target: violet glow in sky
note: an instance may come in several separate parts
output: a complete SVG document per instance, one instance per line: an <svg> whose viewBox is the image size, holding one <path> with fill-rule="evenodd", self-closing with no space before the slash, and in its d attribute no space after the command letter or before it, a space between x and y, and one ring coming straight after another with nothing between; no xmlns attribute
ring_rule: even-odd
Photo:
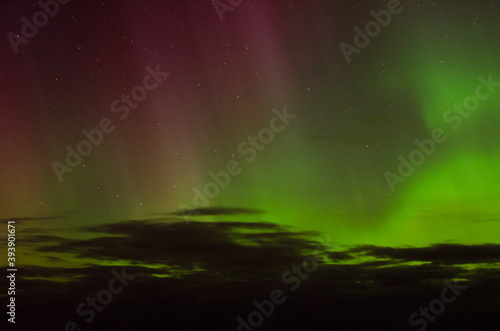
<svg viewBox="0 0 500 331"><path fill-rule="evenodd" d="M0 64L0 219L19 219L28 245L19 249L20 258L27 267L62 268L56 279L68 281L67 268L116 263L159 269L149 276L157 281L163 273L183 274L214 271L195 258L183 264L174 256L142 260L127 248L107 254L102 233L128 237L115 243L123 246L146 245L132 221L144 221L144 227L175 240L174 227L185 240L199 240L203 231L211 231L215 255L225 257L223 247L239 250L237 244L223 241L234 236L239 244L265 245L274 240L293 250L294 235L285 231L328 236L348 253L336 255L328 263L344 263L347 255L358 264L365 261L356 245L371 245L362 253L379 262L387 255L396 260L398 254L389 250L413 247L404 263L422 263L414 257L434 245L446 253L448 245L498 245L500 224L498 156L500 91L500 73L498 61L498 7L496 3L402 1L388 24L347 61L342 43L356 46L356 34L381 11L395 1L362 2L348 1L242 1L220 16L212 1L72 2L63 5L33 37L13 48L12 36L22 35L23 17L30 21L42 7L34 2L10 3L1 6L4 41ZM427 141L438 128L446 135L414 170L394 185L388 185L386 172L401 176L397 167L421 146L414 141ZM483 92L489 92L471 112L462 105L486 79ZM167 248L155 235L159 248L191 250L180 242ZM298 242L297 252L308 246L306 239ZM171 228L153 223L160 220L173 223ZM95 244L98 255L83 248ZM194 229L177 228L176 221ZM250 235L261 230L261 240ZM293 260L280 255L288 266ZM273 237L286 232L286 239ZM41 237L51 249L42 247ZM461 264L452 259L450 267Z"/></svg>

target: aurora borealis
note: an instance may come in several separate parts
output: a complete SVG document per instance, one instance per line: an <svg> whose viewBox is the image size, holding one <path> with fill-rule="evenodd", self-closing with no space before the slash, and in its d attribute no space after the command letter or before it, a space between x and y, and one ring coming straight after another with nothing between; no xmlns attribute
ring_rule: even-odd
<svg viewBox="0 0 500 331"><path fill-rule="evenodd" d="M356 34L381 11L395 5L396 1L139 1L60 1L57 10L29 41L13 47L11 38L21 38L33 16L45 7L35 1L9 2L0 6L4 39L0 64L0 211L2 243L7 229L7 220L17 220L18 320L31 329L30 313L44 330L63 329L73 320L84 330L136 329L155 330L235 330L238 315L245 319L254 308L252 301L267 299L274 288L282 288L288 299L255 330L308 329L315 330L420 329L408 323L409 314L438 297L445 279L458 280L469 287L428 328L445 329L460 326L488 330L495 323L493 306L498 307L500 235L500 129L499 5L492 1L400 1L401 10L347 62L341 43L355 45ZM125 267L137 277L89 324L74 311L78 304L107 285L112 269ZM317 270L309 274L295 292L281 280L281 274L311 255L317 245L323 247ZM398 173L399 164L422 149L419 142L431 140L437 128L445 135L405 177ZM402 178L392 186L386 180L387 171ZM467 314L486 323L478 328ZM69 170L58 173L55 163ZM473 97L478 104L470 110Z"/></svg>

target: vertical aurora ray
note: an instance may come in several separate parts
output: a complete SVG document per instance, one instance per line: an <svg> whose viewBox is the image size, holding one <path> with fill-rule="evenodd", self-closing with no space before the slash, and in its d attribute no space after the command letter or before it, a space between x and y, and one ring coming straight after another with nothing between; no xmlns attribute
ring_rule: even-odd
<svg viewBox="0 0 500 331"><path fill-rule="evenodd" d="M14 194L3 194L0 203L5 217L43 214L78 215L76 224L147 218L175 212L180 204L192 205L193 189L201 190L212 179L209 173L223 170L229 160L238 159L243 169L209 204L215 206L261 208L260 219L305 230L316 230L344 244L425 245L446 240L469 242L495 242L496 224L471 222L477 218L495 218L496 212L498 151L500 94L494 93L455 130L442 118L445 111L474 92L479 76L500 80L497 38L487 25L497 19L483 9L464 14L446 15L444 10L432 10L432 14L410 3L349 66L339 50L338 42L353 37L352 26L363 23L372 5L319 4L294 6L272 3L240 6L220 25L210 5L202 10L193 4L151 3L147 6L128 2L122 6L107 4L94 13L82 11L82 20L111 21L109 30L97 23L88 27L79 21L62 35L66 40L87 31L72 43L64 44L46 29L46 40L34 40L26 47L28 66L13 56L5 89L16 86L10 95L1 94L6 108L2 109L2 151L11 156L3 164L3 184L18 188ZM112 119L117 128L60 185L49 164L65 159L65 145L73 146L82 138L81 130L93 128L104 116ZM414 139L426 139L434 128L443 127L449 138L392 194L382 174L398 167L398 155L406 156L415 148ZM109 109L112 101L142 81L146 66L158 64L171 75L124 121ZM238 144L268 125L274 108L286 107L297 116L251 163L238 153ZM428 231L431 213L461 218L462 235L449 233L452 222L448 220ZM353 16L332 22L329 17L348 10ZM43 53L42 41L50 42L59 52ZM26 78L13 74L26 71Z"/></svg>
<svg viewBox="0 0 500 331"><path fill-rule="evenodd" d="M467 97L474 96L476 87L480 84L479 77L487 78L491 75L496 82L500 81L500 70L496 56L498 47L492 43L483 26L477 25L478 17L446 17L438 23L431 17L420 22L412 21L407 26L409 43L404 43L397 53L401 60L387 76L388 79L400 76L400 84L394 87L395 93L401 93L401 86L406 86L416 97L419 112L426 129L414 138L421 140L431 137L432 129L442 128L448 137L445 142L436 146L436 151L427 157L423 165L417 167L414 173L397 188L398 201L394 206L393 213L385 227L379 232L380 244L389 237L396 238L393 243L419 245L427 245L439 242L458 242L472 244L498 242L497 235L500 223L494 221L500 214L498 203L500 196L498 168L499 161L498 150L500 119L497 112L500 107L500 91L495 91L485 100L480 100L478 109L452 122L449 117L454 104L462 104ZM412 149L408 149L400 154L407 158ZM494 220L490 222L475 222L482 219ZM391 86L391 80L385 80L386 85Z"/></svg>
<svg viewBox="0 0 500 331"><path fill-rule="evenodd" d="M456 114L453 106L474 95L482 77L500 83L499 5L493 0L430 1L396 0L376 1L217 0L197 1L69 1L10 2L0 7L4 35L24 33L22 24L45 6L60 6L45 26L15 53L6 37L0 57L0 220L0 241L7 237L5 223L16 221L17 325L24 330L84 329L101 330L140 330L145 329L200 330L301 329L405 330L428 301L433 313L445 278L455 282L454 295L459 283L468 287L431 326L437 329L488 329L485 324L498 324L500 234L500 115L500 87L494 82L474 112ZM431 148L421 163L401 175L400 158L409 159L436 128L442 129L447 139ZM380 31L367 31L363 48L359 44L360 32L370 20L380 22ZM70 167L60 180L53 167L55 160ZM275 301L278 288L284 300L267 315L263 310ZM343 51L346 43L360 47L349 59ZM390 171L403 178L392 187L385 176ZM226 2L229 9L221 22L217 7ZM115 129L100 136L106 118ZM236 163L240 173L229 175L228 165ZM396 4L405 10L387 15ZM276 114L286 110L289 121ZM283 120L282 130L271 126ZM7 298L4 284L0 300Z"/></svg>

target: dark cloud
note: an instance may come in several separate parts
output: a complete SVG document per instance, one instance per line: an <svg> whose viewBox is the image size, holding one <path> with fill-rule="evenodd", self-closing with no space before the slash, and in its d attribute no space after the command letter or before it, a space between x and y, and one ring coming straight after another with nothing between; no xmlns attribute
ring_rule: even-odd
<svg viewBox="0 0 500 331"><path fill-rule="evenodd" d="M218 215L222 216L223 215L250 215L259 214L263 212L257 209L243 208L238 208L216 207L205 207L203 208L198 208L182 210L177 212L171 213L168 215L185 216L191 216Z"/></svg>
<svg viewBox="0 0 500 331"><path fill-rule="evenodd" d="M86 232L105 234L94 238L82 240L60 238L59 242L39 247L39 252L65 254L73 254L80 258L114 260L125 260L138 264L158 264L173 265L184 270L190 270L197 267L231 275L237 267L248 268L256 264L264 268L270 268L277 264L289 264L298 260L303 252L316 248L308 237L312 233L306 232L298 233L287 231L278 225L262 222L192 222L188 224L180 222L127 221L123 222L85 228ZM35 236L27 241L54 241L54 237Z"/></svg>
<svg viewBox="0 0 500 331"><path fill-rule="evenodd" d="M445 280L458 278L469 287L453 304L446 307L446 317L439 319L451 325L469 325L462 318L464 310L469 316L488 318L498 304L500 275L494 265L500 255L500 245L464 245L442 244L424 248L363 246L333 248L317 240L317 232L296 232L276 224L261 222L179 222L152 220L142 221L130 220L79 229L89 239L71 239L54 235L27 235L26 243L47 242L35 248L39 254L57 263L63 261L72 268L23 266L18 300L31 303L25 312L37 316L46 324L62 329L68 320L83 321L74 311L78 304L107 286L114 270L126 269L127 274L136 276L131 283L91 326L93 330L116 329L145 329L150 330L174 328L187 330L205 329L236 330L236 316L246 316L256 308L251 302L268 299L272 290L281 289L288 298L264 324L262 330L303 328L321 330L326 324L341 330L369 329L370 321L385 330L409 329L408 318L410 314L440 296ZM283 274L313 255L317 247L318 251L317 269L307 274L296 291L291 290L293 283L283 283ZM60 313L60 318L43 317L55 309ZM136 319L144 323L138 327Z"/></svg>
<svg viewBox="0 0 500 331"><path fill-rule="evenodd" d="M424 261L448 265L457 264L492 263L497 262L500 256L500 245L491 244L477 245L440 244L439 244L430 247L416 248L399 248L368 246L360 246L349 250L349 253L361 253L368 256L379 258L388 258L399 261Z"/></svg>
<svg viewBox="0 0 500 331"><path fill-rule="evenodd" d="M66 219L69 217L67 216L48 216L44 217L24 217L12 218L8 218L0 219L0 221L5 222L10 221L14 221L17 223L33 221L40 221L59 220Z"/></svg>

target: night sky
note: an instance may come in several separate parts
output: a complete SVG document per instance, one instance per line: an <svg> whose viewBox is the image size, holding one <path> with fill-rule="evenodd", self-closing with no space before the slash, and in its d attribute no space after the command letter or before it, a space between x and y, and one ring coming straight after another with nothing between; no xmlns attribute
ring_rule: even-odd
<svg viewBox="0 0 500 331"><path fill-rule="evenodd" d="M426 328L438 330L497 330L500 254L500 115L500 5L495 1L263 1L105 1L49 0L47 6L33 1L4 1L0 6L2 41L0 60L0 241L6 244L7 220L16 220L17 309L15 329L64 330L72 320L83 330L237 330L240 316L244 319L256 308L252 302L268 299L272 290L280 287L288 298L254 330L424 330L408 321L411 314L439 297L447 279L468 287ZM74 310L80 302L100 291L123 266L135 278L89 323ZM313 255L319 246L318 265L295 291L281 278L285 272ZM5 303L8 285L3 276L0 296ZM7 246L3 244L2 266L7 269ZM364 26L378 17L375 31Z"/></svg>

